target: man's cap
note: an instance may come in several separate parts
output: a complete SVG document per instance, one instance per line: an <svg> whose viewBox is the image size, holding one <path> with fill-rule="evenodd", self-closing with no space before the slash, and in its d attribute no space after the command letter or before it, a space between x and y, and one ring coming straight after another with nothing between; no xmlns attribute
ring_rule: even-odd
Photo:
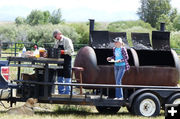
<svg viewBox="0 0 180 119"><path fill-rule="evenodd" d="M122 38L118 37L117 37L113 39L113 42L118 42L123 43Z"/></svg>

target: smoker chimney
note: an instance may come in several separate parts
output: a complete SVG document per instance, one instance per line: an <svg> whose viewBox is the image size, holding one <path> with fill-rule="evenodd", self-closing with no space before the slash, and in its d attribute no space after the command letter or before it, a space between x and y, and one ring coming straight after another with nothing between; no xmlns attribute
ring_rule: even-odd
<svg viewBox="0 0 180 119"><path fill-rule="evenodd" d="M90 23L90 29L88 30L93 31L94 29L94 21L96 20L92 19L89 19Z"/></svg>
<svg viewBox="0 0 180 119"><path fill-rule="evenodd" d="M166 23L162 22L160 24L160 31L165 31L165 24Z"/></svg>
<svg viewBox="0 0 180 119"><path fill-rule="evenodd" d="M91 46L92 39L91 38L91 32L94 31L94 21L96 20L92 19L89 19L90 24L89 31L89 46Z"/></svg>

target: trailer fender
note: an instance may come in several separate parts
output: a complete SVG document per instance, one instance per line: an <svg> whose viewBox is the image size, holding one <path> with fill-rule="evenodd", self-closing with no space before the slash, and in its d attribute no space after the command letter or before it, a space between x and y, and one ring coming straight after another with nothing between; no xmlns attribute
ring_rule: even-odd
<svg viewBox="0 0 180 119"><path fill-rule="evenodd" d="M136 91L132 94L130 96L128 99L129 101L129 105L127 106L131 107L131 106L133 102L133 101L136 97L137 96L142 93L148 90L146 89L140 89Z"/></svg>
<svg viewBox="0 0 180 119"><path fill-rule="evenodd" d="M149 92L154 93L149 89L139 89L133 93L129 98L128 101L129 99L129 105L127 106L131 107L132 104L134 99L139 95L145 92Z"/></svg>
<svg viewBox="0 0 180 119"><path fill-rule="evenodd" d="M178 92L172 95L166 100L165 104L180 104L180 92Z"/></svg>
<svg viewBox="0 0 180 119"><path fill-rule="evenodd" d="M136 91L129 97L128 101L129 99L129 105L127 106L131 107L132 104L134 99L139 95L146 92L152 93L156 95L159 99L161 103L162 104L165 99L166 99L173 94L174 94L175 91L173 90L168 90L164 89L166 90L162 89L164 90L160 89L140 89Z"/></svg>

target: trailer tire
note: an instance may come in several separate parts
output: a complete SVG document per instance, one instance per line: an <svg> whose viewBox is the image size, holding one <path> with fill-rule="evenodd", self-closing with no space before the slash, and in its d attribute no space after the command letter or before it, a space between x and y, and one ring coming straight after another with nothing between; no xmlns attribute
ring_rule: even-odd
<svg viewBox="0 0 180 119"><path fill-rule="evenodd" d="M180 104L180 93L177 93L175 94L171 96L170 96L166 102L166 104Z"/></svg>
<svg viewBox="0 0 180 119"><path fill-rule="evenodd" d="M102 114L116 114L120 109L120 107L116 107L102 106L96 106L97 111Z"/></svg>
<svg viewBox="0 0 180 119"><path fill-rule="evenodd" d="M160 102L159 100L154 94L150 93L144 93L140 95L139 95L135 100L132 106L132 109L135 115L148 116L146 117L155 116L159 115L160 111Z"/></svg>

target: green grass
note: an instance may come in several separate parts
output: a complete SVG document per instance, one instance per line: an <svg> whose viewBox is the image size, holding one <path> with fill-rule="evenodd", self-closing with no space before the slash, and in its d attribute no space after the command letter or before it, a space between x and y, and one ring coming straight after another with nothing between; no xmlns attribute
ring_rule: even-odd
<svg viewBox="0 0 180 119"><path fill-rule="evenodd" d="M121 107L120 111L116 114L110 115L112 114L99 114L95 108L94 106L80 106L58 105L52 104L54 105L48 104L38 104L38 107L45 108L49 111L36 111L34 116L20 115L10 115L6 114L6 110L8 110L1 107L0 108L0 119L164 119L164 111L161 111L160 115L156 117L148 117L136 116L129 113L125 107ZM23 104L18 102L17 107Z"/></svg>

